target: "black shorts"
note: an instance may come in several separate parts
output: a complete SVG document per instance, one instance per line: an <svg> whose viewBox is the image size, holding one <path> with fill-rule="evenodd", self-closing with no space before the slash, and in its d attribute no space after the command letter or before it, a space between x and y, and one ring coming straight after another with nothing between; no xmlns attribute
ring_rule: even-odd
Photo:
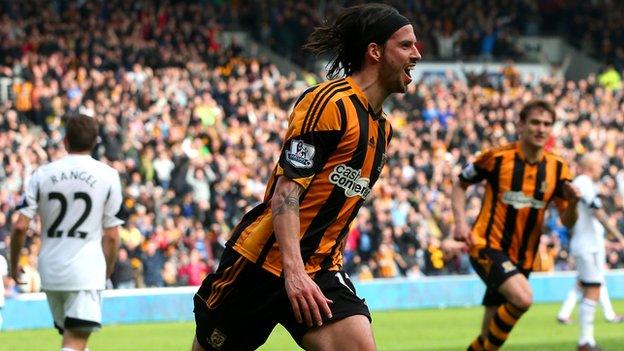
<svg viewBox="0 0 624 351"><path fill-rule="evenodd" d="M196 336L199 343L205 350L254 350L263 344L278 323L283 325L301 347L304 334L312 327L296 322L284 285L284 278L276 276L249 261L229 247L224 252L217 272L206 277L194 298L194 309L196 324ZM320 271L313 278L327 298L334 302L329 305L332 312L332 318L323 320L324 324L355 315L364 315L371 320L370 313L363 299L357 297L354 286L344 272Z"/></svg>
<svg viewBox="0 0 624 351"><path fill-rule="evenodd" d="M499 250L487 248L480 250L477 257L470 256L470 260L471 264L477 273L487 286L482 303L485 306L498 306L506 302L505 297L497 291L498 289L507 279L516 274L522 274L528 278L530 271L520 269L510 260L506 254Z"/></svg>

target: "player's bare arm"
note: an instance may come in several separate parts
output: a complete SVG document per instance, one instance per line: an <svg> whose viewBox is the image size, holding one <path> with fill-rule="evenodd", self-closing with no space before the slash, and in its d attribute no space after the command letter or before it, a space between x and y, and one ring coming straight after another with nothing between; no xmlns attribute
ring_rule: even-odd
<svg viewBox="0 0 624 351"><path fill-rule="evenodd" d="M285 287L296 319L300 323L304 322L309 326L322 325L322 318L321 313L327 318L331 318L331 311L328 304L332 302L324 296L320 289L305 271L303 260L301 256L299 240L300 227L299 210L299 198L303 189L299 184L284 177L280 177L277 181L275 192L271 201L271 207L273 215L273 226L279 247L282 254L282 263L284 271Z"/></svg>
<svg viewBox="0 0 624 351"><path fill-rule="evenodd" d="M471 240L469 233L470 231L466 223L465 218L466 196L466 190L468 185L460 181L456 181L453 187L451 196L455 227L454 228L454 239L460 241L465 241L469 245L471 244L470 240Z"/></svg>
<svg viewBox="0 0 624 351"><path fill-rule="evenodd" d="M10 259L10 272L11 276L17 284L22 284L21 277L21 267L19 267L19 263L20 252L25 242L25 235L29 225L31 219L24 215L20 214L14 223L13 230L11 238Z"/></svg>
<svg viewBox="0 0 624 351"><path fill-rule="evenodd" d="M104 228L103 233L102 242L102 246L106 262L106 277L107 279L111 276L113 272L118 251L120 245L119 226L108 228Z"/></svg>
<svg viewBox="0 0 624 351"><path fill-rule="evenodd" d="M566 181L563 185L563 189L562 190L564 199L568 202L568 205L561 215L561 221L564 226L570 229L574 226L578 217L578 213L577 204L580 198L581 194L577 187L576 187L570 182Z"/></svg>
<svg viewBox="0 0 624 351"><path fill-rule="evenodd" d="M616 238L624 246L624 237L617 227L610 222L607 213L601 208L594 210L594 214L596 218L603 226L609 235Z"/></svg>

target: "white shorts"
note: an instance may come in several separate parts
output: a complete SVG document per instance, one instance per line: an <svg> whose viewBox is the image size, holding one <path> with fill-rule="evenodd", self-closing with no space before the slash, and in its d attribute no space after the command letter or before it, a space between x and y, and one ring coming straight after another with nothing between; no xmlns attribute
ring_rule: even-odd
<svg viewBox="0 0 624 351"><path fill-rule="evenodd" d="M574 257L578 274L578 279L582 286L591 286L602 285L604 282L604 271L603 267L605 263L604 260L604 255L598 252L590 253L575 255Z"/></svg>
<svg viewBox="0 0 624 351"><path fill-rule="evenodd" d="M62 335L64 329L78 330L84 332L91 332L99 330L101 327L102 311L101 313L102 305L101 291L97 290L84 290L80 291L45 291L48 303L53 316L55 326Z"/></svg>

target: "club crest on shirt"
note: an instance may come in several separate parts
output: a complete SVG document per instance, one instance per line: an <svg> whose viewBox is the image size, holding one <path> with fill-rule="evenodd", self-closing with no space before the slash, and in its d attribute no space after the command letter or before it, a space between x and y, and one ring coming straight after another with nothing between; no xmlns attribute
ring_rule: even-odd
<svg viewBox="0 0 624 351"><path fill-rule="evenodd" d="M219 350L221 350L227 337L224 333L219 330L215 328L212 333L208 341L211 346Z"/></svg>
<svg viewBox="0 0 624 351"><path fill-rule="evenodd" d="M296 168L311 168L313 165L313 159L315 152L315 147L300 140L291 140L290 150L285 151L286 156L286 160Z"/></svg>
<svg viewBox="0 0 624 351"><path fill-rule="evenodd" d="M547 181L544 180L541 184L540 188L540 192L545 194L548 189L548 185Z"/></svg>

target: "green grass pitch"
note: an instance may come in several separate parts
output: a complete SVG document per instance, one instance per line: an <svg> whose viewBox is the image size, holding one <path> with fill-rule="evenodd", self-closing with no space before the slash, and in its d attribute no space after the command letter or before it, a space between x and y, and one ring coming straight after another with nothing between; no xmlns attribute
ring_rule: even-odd
<svg viewBox="0 0 624 351"><path fill-rule="evenodd" d="M380 351L439 351L464 350L472 339L478 332L482 309L477 307L434 310L418 310L379 312L373 313L373 324L376 341ZM164 351L189 350L194 330L194 323L185 322L105 326L103 330L93 335L89 344L91 351L134 351L139 350ZM575 323L567 326L557 324L555 318L559 304L534 305L529 312L522 318L512 333L503 350L516 351L564 351L574 350L579 331L578 318L575 314ZM54 329L5 332L0 332L0 349L4 351L43 350L60 350L60 338ZM606 351L624 351L624 324L607 324L602 317L602 311L598 309L596 315L596 325L595 330L597 340ZM259 350L272 351L300 350L284 329L278 326L264 346ZM613 301L616 311L624 312L624 301Z"/></svg>

